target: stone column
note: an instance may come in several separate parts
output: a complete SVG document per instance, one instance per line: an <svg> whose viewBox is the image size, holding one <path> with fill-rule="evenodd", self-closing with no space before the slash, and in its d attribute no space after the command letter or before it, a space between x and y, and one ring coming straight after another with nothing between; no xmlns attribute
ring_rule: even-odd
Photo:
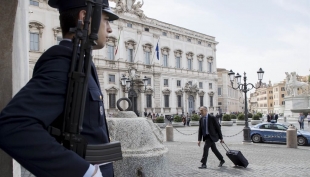
<svg viewBox="0 0 310 177"><path fill-rule="evenodd" d="M0 28L0 59L0 73L1 77L0 84L0 111L4 108L12 98L25 84L29 80L28 76L29 74L28 70L29 56L28 52L29 50L28 9L29 1L19 0L13 0L9 1L1 1L0 12L3 23ZM12 177L21 177L21 172L20 165L4 152L0 149L0 172L1 176Z"/></svg>
<svg viewBox="0 0 310 177"><path fill-rule="evenodd" d="M144 110L145 112L144 107L146 107L146 103L145 102L146 98L145 95L145 91L141 91L140 96L140 101L141 105L140 103L140 109L138 110L140 113L140 117L144 117Z"/></svg>

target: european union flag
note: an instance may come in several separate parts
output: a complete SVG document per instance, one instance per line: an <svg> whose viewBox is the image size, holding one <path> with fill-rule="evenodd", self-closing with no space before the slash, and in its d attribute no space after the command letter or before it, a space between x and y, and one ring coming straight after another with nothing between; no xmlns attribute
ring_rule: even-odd
<svg viewBox="0 0 310 177"><path fill-rule="evenodd" d="M159 59L159 47L157 42L156 50L156 54L158 61Z"/></svg>

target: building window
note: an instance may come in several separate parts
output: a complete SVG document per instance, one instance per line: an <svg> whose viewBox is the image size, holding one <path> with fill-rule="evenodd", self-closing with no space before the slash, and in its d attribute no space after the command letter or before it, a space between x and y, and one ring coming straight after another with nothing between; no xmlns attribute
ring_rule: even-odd
<svg viewBox="0 0 310 177"><path fill-rule="evenodd" d="M168 67L168 55L163 55L163 65L164 67Z"/></svg>
<svg viewBox="0 0 310 177"><path fill-rule="evenodd" d="M178 39L179 39L179 35L175 35L175 38Z"/></svg>
<svg viewBox="0 0 310 177"><path fill-rule="evenodd" d="M220 86L218 89L218 95L222 95Z"/></svg>
<svg viewBox="0 0 310 177"><path fill-rule="evenodd" d="M37 6L39 6L39 2L38 2L34 0L30 0L30 5Z"/></svg>
<svg viewBox="0 0 310 177"><path fill-rule="evenodd" d="M37 33L30 33L30 50L33 51L39 51L39 34Z"/></svg>
<svg viewBox="0 0 310 177"><path fill-rule="evenodd" d="M133 62L133 49L128 49L128 62Z"/></svg>
<svg viewBox="0 0 310 177"><path fill-rule="evenodd" d="M189 81L188 83L191 87L192 85L192 81Z"/></svg>
<svg viewBox="0 0 310 177"><path fill-rule="evenodd" d="M148 78L147 85L151 85L151 78Z"/></svg>
<svg viewBox="0 0 310 177"><path fill-rule="evenodd" d="M163 37L164 36L167 36L167 33L166 32L162 32Z"/></svg>
<svg viewBox="0 0 310 177"><path fill-rule="evenodd" d="M211 44L208 44L208 47L211 47Z"/></svg>
<svg viewBox="0 0 310 177"><path fill-rule="evenodd" d="M191 39L189 38L186 40L189 42L191 42Z"/></svg>
<svg viewBox="0 0 310 177"><path fill-rule="evenodd" d="M62 37L58 37L57 35L57 45L60 45L58 44L62 41Z"/></svg>
<svg viewBox="0 0 310 177"><path fill-rule="evenodd" d="M181 87L181 80L177 80L177 87Z"/></svg>
<svg viewBox="0 0 310 177"><path fill-rule="evenodd" d="M176 57L176 68L181 68L181 64L180 57Z"/></svg>
<svg viewBox="0 0 310 177"><path fill-rule="evenodd" d="M132 28L132 24L131 23L127 23L127 27Z"/></svg>
<svg viewBox="0 0 310 177"><path fill-rule="evenodd" d="M203 104L203 100L204 96L200 96L200 106L201 106L205 105Z"/></svg>
<svg viewBox="0 0 310 177"><path fill-rule="evenodd" d="M220 102L218 102L218 105L222 105L222 103Z"/></svg>
<svg viewBox="0 0 310 177"><path fill-rule="evenodd" d="M212 89L212 83L209 83L209 89Z"/></svg>
<svg viewBox="0 0 310 177"><path fill-rule="evenodd" d="M192 70L192 60L190 59L188 59L188 70Z"/></svg>
<svg viewBox="0 0 310 177"><path fill-rule="evenodd" d="M281 97L284 98L284 94L281 94Z"/></svg>
<svg viewBox="0 0 310 177"><path fill-rule="evenodd" d="M168 86L168 79L164 79L164 86Z"/></svg>
<svg viewBox="0 0 310 177"><path fill-rule="evenodd" d="M272 107L272 103L271 102L270 107Z"/></svg>
<svg viewBox="0 0 310 177"><path fill-rule="evenodd" d="M208 72L210 72L211 74L212 70L212 63L210 62L208 62Z"/></svg>
<svg viewBox="0 0 310 177"><path fill-rule="evenodd" d="M149 28L145 28L144 30L148 32L149 32Z"/></svg>
<svg viewBox="0 0 310 177"><path fill-rule="evenodd" d="M107 46L108 59L110 60L114 60L114 46L108 45Z"/></svg>
<svg viewBox="0 0 310 177"><path fill-rule="evenodd" d="M182 101L182 96L181 95L177 95L178 105L178 107L182 107L182 103L181 105Z"/></svg>
<svg viewBox="0 0 310 177"><path fill-rule="evenodd" d="M152 95L151 94L147 94L146 97L147 108L151 108L152 106Z"/></svg>
<svg viewBox="0 0 310 177"><path fill-rule="evenodd" d="M213 96L210 96L210 107L213 107Z"/></svg>
<svg viewBox="0 0 310 177"><path fill-rule="evenodd" d="M282 101L282 105L285 105L285 101Z"/></svg>
<svg viewBox="0 0 310 177"><path fill-rule="evenodd" d="M116 104L115 99L116 101L116 95L114 94L109 94L109 108L116 108Z"/></svg>
<svg viewBox="0 0 310 177"><path fill-rule="evenodd" d="M146 65L150 65L150 52L145 52L145 63Z"/></svg>
<svg viewBox="0 0 310 177"><path fill-rule="evenodd" d="M203 82L199 82L199 88L202 89L203 87Z"/></svg>
<svg viewBox="0 0 310 177"><path fill-rule="evenodd" d="M199 61L199 71L202 72L203 70L203 61Z"/></svg>
<svg viewBox="0 0 310 177"><path fill-rule="evenodd" d="M164 103L165 107L169 107L169 95L164 95Z"/></svg>
<svg viewBox="0 0 310 177"><path fill-rule="evenodd" d="M281 87L281 91L285 91L285 88L283 87Z"/></svg>
<svg viewBox="0 0 310 177"><path fill-rule="evenodd" d="M111 83L115 83L115 75L109 75L109 82Z"/></svg>
<svg viewBox="0 0 310 177"><path fill-rule="evenodd" d="M201 45L201 41L198 41L198 44Z"/></svg>

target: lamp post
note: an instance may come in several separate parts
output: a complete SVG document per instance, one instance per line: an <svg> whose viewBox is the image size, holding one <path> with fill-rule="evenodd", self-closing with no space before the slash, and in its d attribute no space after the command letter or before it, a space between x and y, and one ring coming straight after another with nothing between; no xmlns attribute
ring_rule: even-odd
<svg viewBox="0 0 310 177"><path fill-rule="evenodd" d="M261 85L263 77L264 72L260 67L259 71L257 71L259 83L259 84L256 88L253 84L249 83L246 82L247 79L245 71L243 77L244 83L241 83L241 74L240 76L238 72L236 76L235 75L235 74L231 69L228 74L230 78L232 88L236 90L238 90L238 89L243 92L244 92L245 96L245 102L244 100L245 107L244 111L245 117L245 126L243 130L244 140L243 142L251 142L250 133L250 129L248 125L248 119L247 100L247 92L253 88L258 89ZM234 87L234 82L235 78L237 81L237 87ZM250 86L250 88L247 87Z"/></svg>
<svg viewBox="0 0 310 177"><path fill-rule="evenodd" d="M123 75L121 79L121 83L124 88L125 86L124 93L126 89L127 87L128 93L128 97L129 99L134 95L137 93L134 91L134 83L135 79L134 79L136 75L136 69L133 68L129 70L130 75L129 73L128 79L127 77L126 79L126 75ZM146 88L146 86L148 82L148 79L145 75L143 79L142 79L144 87L144 91ZM132 110L132 111L136 113L138 117L138 113L134 110L136 109L136 104L135 106L133 99L132 101L132 105L133 103Z"/></svg>

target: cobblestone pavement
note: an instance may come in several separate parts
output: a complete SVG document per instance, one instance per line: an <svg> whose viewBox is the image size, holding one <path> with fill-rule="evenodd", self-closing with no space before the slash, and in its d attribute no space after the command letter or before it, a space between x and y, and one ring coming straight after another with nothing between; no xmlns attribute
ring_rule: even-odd
<svg viewBox="0 0 310 177"><path fill-rule="evenodd" d="M169 148L168 156L170 177L200 177L211 176L228 177L233 176L274 177L310 177L310 146L298 146L298 149L286 148L285 144L264 143L252 144L242 144L243 136L243 132L239 133L243 128L245 126L238 126L234 124L233 126L222 126L222 132L224 136L224 140L231 150L240 150L249 162L249 166L246 168L235 167L225 154L226 153L220 143L217 143L217 147L226 161L222 168L217 167L219 163L219 161L210 149L207 165L207 169L198 169L203 150L203 142L201 147L197 146L198 133L197 135L198 126L184 127L175 127L174 132L174 142L163 142ZM30 173L22 168L22 177L34 177ZM297 121L290 121L283 124L294 124L298 129L299 127ZM305 130L310 131L310 129L305 121ZM161 129L165 138L166 136L165 129ZM284 121L280 118L279 123ZM227 137L236 134L238 135L231 137Z"/></svg>

